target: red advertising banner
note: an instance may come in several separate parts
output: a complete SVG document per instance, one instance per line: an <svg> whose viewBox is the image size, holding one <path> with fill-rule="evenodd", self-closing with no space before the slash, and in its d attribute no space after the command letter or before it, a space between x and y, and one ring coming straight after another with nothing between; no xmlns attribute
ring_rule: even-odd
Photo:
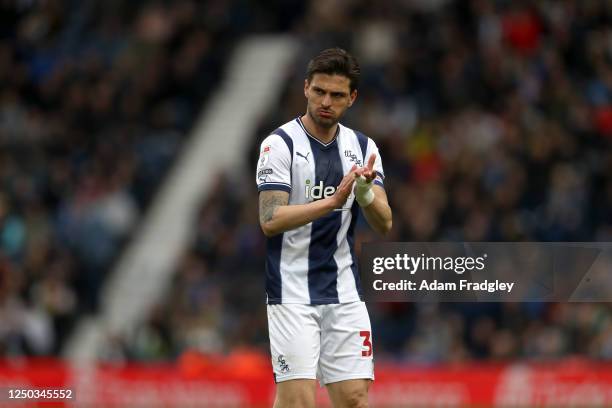
<svg viewBox="0 0 612 408"><path fill-rule="evenodd" d="M187 353L176 364L72 365L60 360L37 359L29 360L7 360L0 362L0 406L12 407L27 406L88 406L205 407L268 407L272 405L274 388L269 361L264 355L238 351L228 357L210 357ZM370 391L371 407L458 407L462 406L555 407L605 407L612 406L612 363L567 360L553 363L470 364L422 366L382 363L376 365L376 380ZM71 400L19 399L8 399L8 390L27 389L71 389L75 393ZM317 406L325 407L330 405L324 389L318 388Z"/></svg>

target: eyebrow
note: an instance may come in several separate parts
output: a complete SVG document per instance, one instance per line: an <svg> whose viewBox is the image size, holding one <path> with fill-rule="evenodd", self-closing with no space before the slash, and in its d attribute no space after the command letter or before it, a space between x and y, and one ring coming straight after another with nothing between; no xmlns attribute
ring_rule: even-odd
<svg viewBox="0 0 612 408"><path fill-rule="evenodd" d="M316 91L319 91L328 92L334 95L344 96L349 94L348 93L343 91L328 91L325 89L315 85L313 85L313 89Z"/></svg>

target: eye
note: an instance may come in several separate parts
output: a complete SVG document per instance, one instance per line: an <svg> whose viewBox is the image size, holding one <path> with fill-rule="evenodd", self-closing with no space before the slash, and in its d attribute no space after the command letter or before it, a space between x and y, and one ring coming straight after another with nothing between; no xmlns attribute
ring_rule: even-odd
<svg viewBox="0 0 612 408"><path fill-rule="evenodd" d="M318 95L323 95L324 93L324 91L320 89L315 89L315 93Z"/></svg>
<svg viewBox="0 0 612 408"><path fill-rule="evenodd" d="M337 99L340 98L341 98L345 95L342 93L338 92L334 92L333 94L332 92L332 97Z"/></svg>

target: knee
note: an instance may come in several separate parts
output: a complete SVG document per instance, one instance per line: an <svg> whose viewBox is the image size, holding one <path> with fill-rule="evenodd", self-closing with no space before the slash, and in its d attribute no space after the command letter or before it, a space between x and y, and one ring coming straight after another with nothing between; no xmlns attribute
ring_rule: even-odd
<svg viewBox="0 0 612 408"><path fill-rule="evenodd" d="M361 389L351 392L351 394L347 396L346 401L346 408L368 408L368 396L366 390Z"/></svg>
<svg viewBox="0 0 612 408"><path fill-rule="evenodd" d="M315 398L307 392L294 392L290 393L282 392L277 392L274 404L274 408L315 408Z"/></svg>

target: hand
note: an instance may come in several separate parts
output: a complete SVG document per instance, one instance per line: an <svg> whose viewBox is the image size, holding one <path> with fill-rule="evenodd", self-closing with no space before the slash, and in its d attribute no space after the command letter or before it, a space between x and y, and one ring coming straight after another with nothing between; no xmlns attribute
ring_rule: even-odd
<svg viewBox="0 0 612 408"><path fill-rule="evenodd" d="M376 154L374 152L369 158L366 166L359 168L355 171L358 176L360 175L364 177L368 183L375 179L376 175L376 173L374 170L374 166L376 158Z"/></svg>
<svg viewBox="0 0 612 408"><path fill-rule="evenodd" d="M354 188L356 200L361 207L367 207L374 201L375 197L374 193L372 190L373 181L376 176L376 172L374 170L374 165L376 158L376 154L372 154L369 159L367 165L356 170L356 183Z"/></svg>
<svg viewBox="0 0 612 408"><path fill-rule="evenodd" d="M333 201L334 205L334 208L339 208L343 206L346 202L353 189L353 184L357 175L356 173L358 169L355 164L351 169L343 178L340 183L337 187L335 193L330 197Z"/></svg>

